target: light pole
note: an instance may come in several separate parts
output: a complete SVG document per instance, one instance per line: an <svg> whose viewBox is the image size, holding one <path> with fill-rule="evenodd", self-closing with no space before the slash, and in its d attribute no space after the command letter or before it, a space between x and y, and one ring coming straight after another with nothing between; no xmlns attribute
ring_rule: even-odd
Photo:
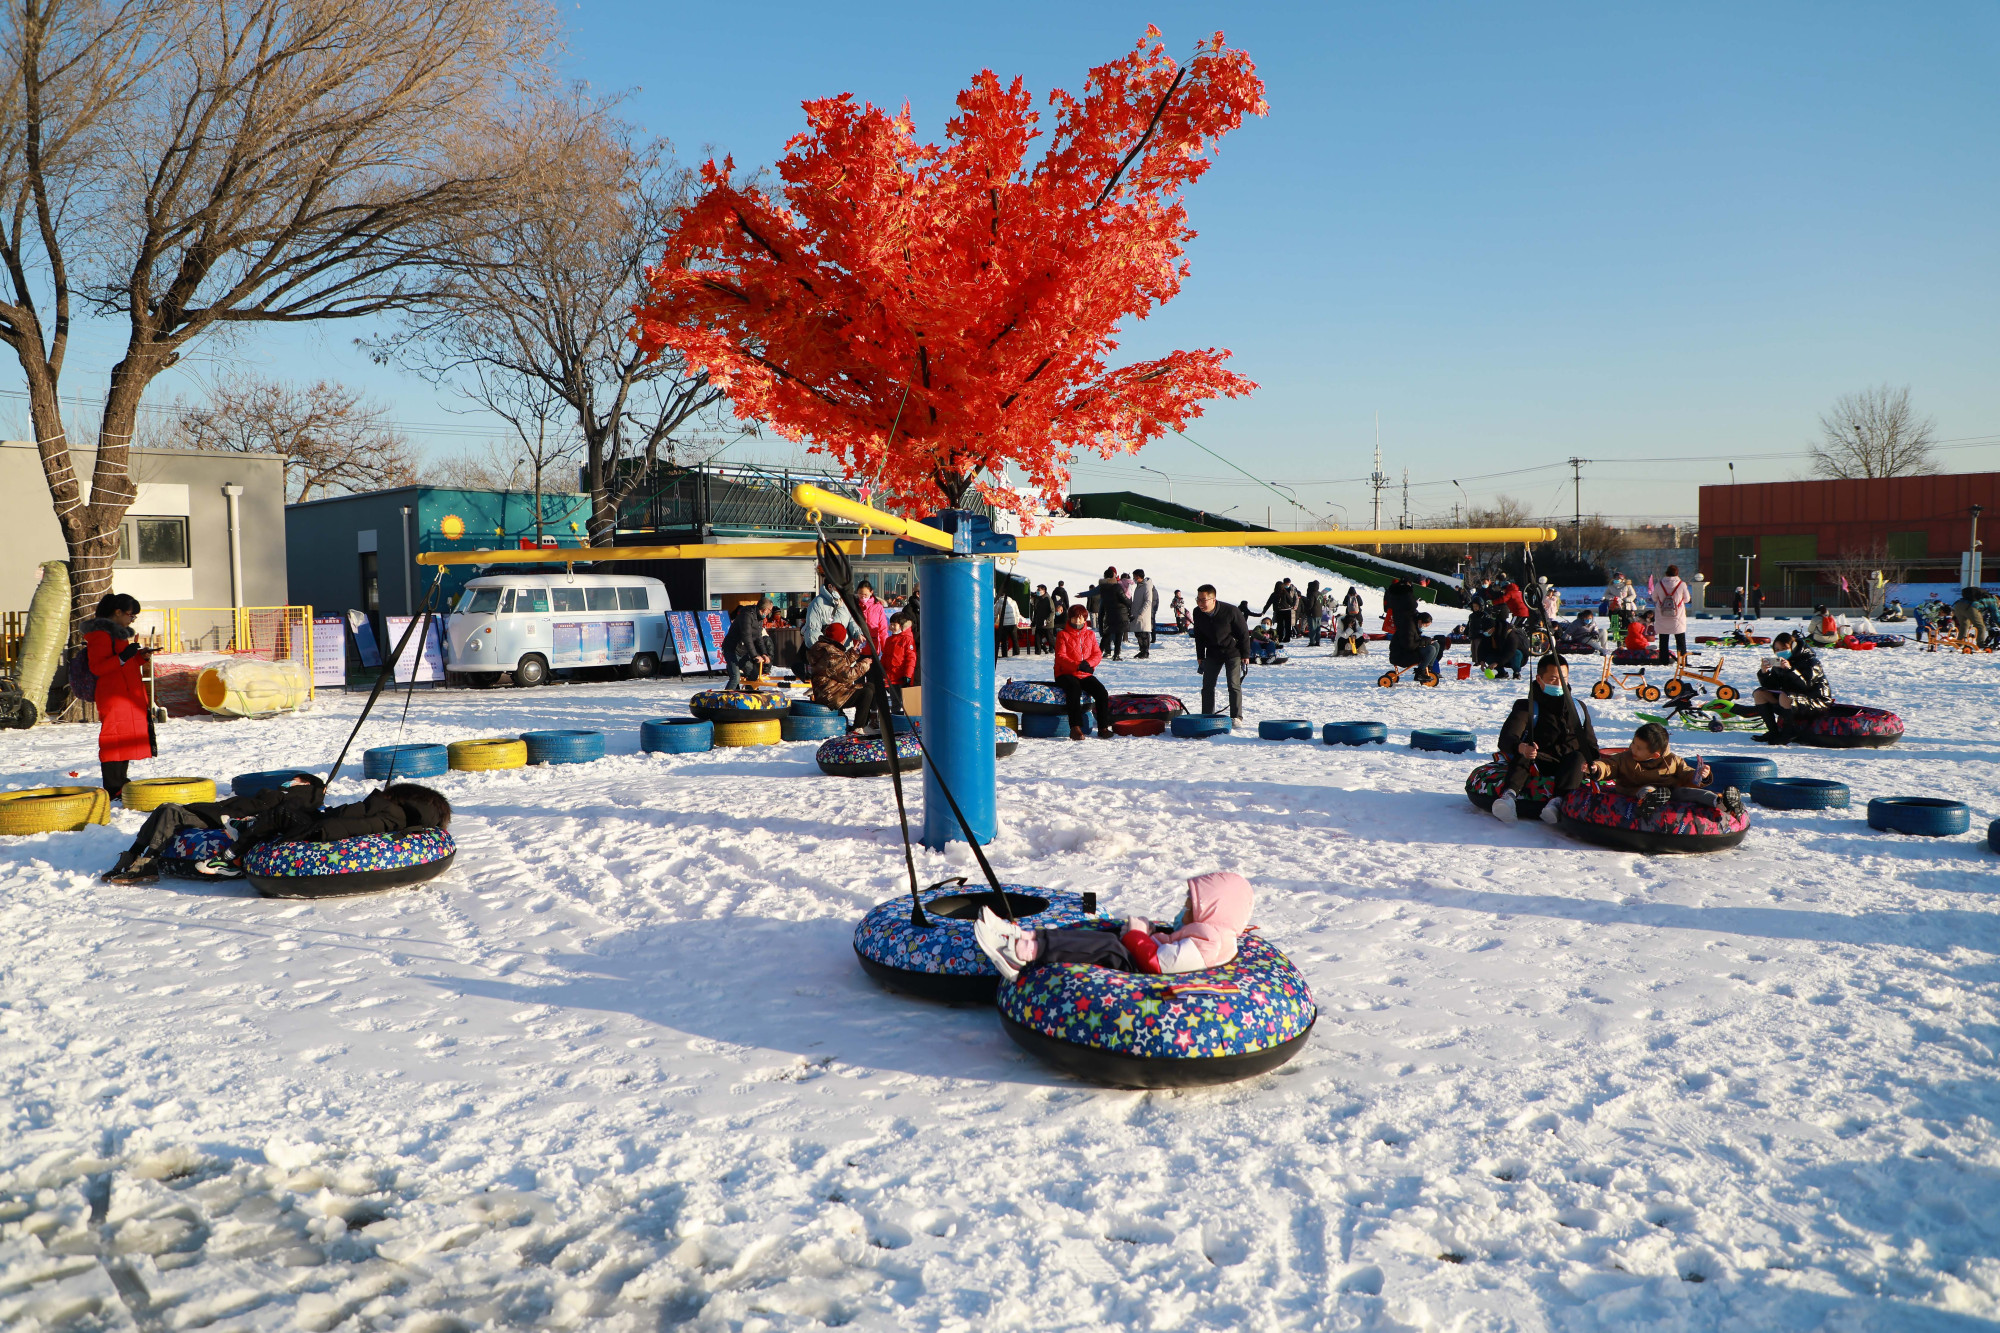
<svg viewBox="0 0 2000 1333"><path fill-rule="evenodd" d="M1746 554L1741 557L1744 565L1744 582L1743 587L1746 606L1751 601L1751 590L1752 586L1750 570L1751 562L1756 558L1754 554Z"/></svg>
<svg viewBox="0 0 2000 1333"><path fill-rule="evenodd" d="M1142 469L1160 475L1167 483L1167 503L1173 503L1172 496L1172 478L1162 471L1147 465L1137 465Z"/></svg>

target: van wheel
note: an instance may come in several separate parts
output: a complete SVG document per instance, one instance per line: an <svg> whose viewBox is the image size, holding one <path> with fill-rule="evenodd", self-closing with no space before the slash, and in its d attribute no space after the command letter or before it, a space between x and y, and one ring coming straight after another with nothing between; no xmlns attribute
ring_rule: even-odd
<svg viewBox="0 0 2000 1333"><path fill-rule="evenodd" d="M527 654L520 659L513 673L515 685L526 687L538 686L547 682L550 673L546 660L540 654Z"/></svg>
<svg viewBox="0 0 2000 1333"><path fill-rule="evenodd" d="M632 660L624 673L628 679L640 679L653 677L660 673L660 663L657 655L650 653L638 653Z"/></svg>

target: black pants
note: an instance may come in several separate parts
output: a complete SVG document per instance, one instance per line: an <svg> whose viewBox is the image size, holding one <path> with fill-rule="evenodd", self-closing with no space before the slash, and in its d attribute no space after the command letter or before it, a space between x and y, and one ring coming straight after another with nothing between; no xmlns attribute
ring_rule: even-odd
<svg viewBox="0 0 2000 1333"><path fill-rule="evenodd" d="M102 786L114 799L118 798L128 779L129 761L103 761L101 765L102 771Z"/></svg>
<svg viewBox="0 0 2000 1333"><path fill-rule="evenodd" d="M1082 696L1088 695L1093 700L1096 719L1100 733L1108 733L1110 728L1110 708L1107 688L1093 675L1063 675L1055 677L1055 683L1066 697L1069 721L1073 730L1085 728Z"/></svg>
<svg viewBox="0 0 2000 1333"><path fill-rule="evenodd" d="M1137 655L1142 658L1150 656L1150 648L1154 635L1148 631L1134 631L1134 636L1139 650Z"/></svg>
<svg viewBox="0 0 2000 1333"><path fill-rule="evenodd" d="M1531 763L1517 754L1510 761L1504 782L1505 789L1518 794L1525 790L1532 774L1538 773L1551 779L1553 793L1557 798L1577 789L1583 782L1587 760L1581 750L1559 757L1540 755Z"/></svg>
<svg viewBox="0 0 2000 1333"><path fill-rule="evenodd" d="M184 805L169 803L158 807L151 812L134 841L120 856L115 868L119 872L135 869L148 871L180 832L190 829L217 829L223 826L219 807L211 803Z"/></svg>
<svg viewBox="0 0 2000 1333"><path fill-rule="evenodd" d="M1215 692L1218 675L1222 675L1226 665L1226 682L1230 716L1239 720L1243 717L1243 696L1242 685L1245 663L1239 658L1224 659L1218 656L1209 656L1201 665L1203 712L1209 714L1215 714Z"/></svg>
<svg viewBox="0 0 2000 1333"><path fill-rule="evenodd" d="M1053 637L1049 623L1042 620L1032 622L1033 650L1037 654L1053 651Z"/></svg>
<svg viewBox="0 0 2000 1333"><path fill-rule="evenodd" d="M875 720L878 694L872 680L864 678L858 685L845 706L854 709L854 727L859 728L865 727Z"/></svg>
<svg viewBox="0 0 2000 1333"><path fill-rule="evenodd" d="M1288 643L1293 636L1293 612L1282 608L1277 610L1275 617L1275 625L1276 637L1280 643Z"/></svg>
<svg viewBox="0 0 2000 1333"><path fill-rule="evenodd" d="M1105 967L1127 972L1136 971L1131 955L1118 933L1110 930L1083 928L1042 928L1033 932L1040 948L1037 956L1029 965L1075 964Z"/></svg>
<svg viewBox="0 0 2000 1333"><path fill-rule="evenodd" d="M1019 656L1019 650L1015 626L1011 625L996 626L995 633L996 657Z"/></svg>
<svg viewBox="0 0 2000 1333"><path fill-rule="evenodd" d="M1122 647L1127 628L1123 626L1114 627L1108 624L1099 631L1100 652L1114 660L1122 660Z"/></svg>
<svg viewBox="0 0 2000 1333"><path fill-rule="evenodd" d="M1687 636L1683 633L1671 636L1675 641L1675 648L1671 652L1668 647L1668 635L1662 634L1659 639L1659 645L1662 663L1671 663L1675 661L1676 654L1684 656L1687 650Z"/></svg>

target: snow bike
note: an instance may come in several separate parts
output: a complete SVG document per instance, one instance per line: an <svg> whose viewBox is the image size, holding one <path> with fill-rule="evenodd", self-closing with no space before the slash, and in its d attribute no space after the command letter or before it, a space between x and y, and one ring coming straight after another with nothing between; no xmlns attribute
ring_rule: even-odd
<svg viewBox="0 0 2000 1333"><path fill-rule="evenodd" d="M1727 702L1740 698L1739 691L1721 680L1720 673L1726 659L1720 653L1715 664L1697 669L1689 665L1687 654L1679 654L1676 660L1674 674L1662 687L1666 696L1673 698L1692 696L1701 692L1698 687L1687 682L1696 681L1715 686L1716 699Z"/></svg>
<svg viewBox="0 0 2000 1333"><path fill-rule="evenodd" d="M1739 714L1730 701L1702 702L1691 693L1672 698L1659 713L1639 712L1641 720L1679 729L1715 732L1730 731L1762 731L1765 725L1761 714Z"/></svg>
<svg viewBox="0 0 2000 1333"><path fill-rule="evenodd" d="M1602 676L1591 688L1591 697L1600 700L1611 699L1620 689L1629 692L1646 702L1657 702L1664 696L1661 687L1652 684L1646 680L1646 670L1642 668L1636 672L1613 673L1611 660L1608 656L1603 658Z"/></svg>

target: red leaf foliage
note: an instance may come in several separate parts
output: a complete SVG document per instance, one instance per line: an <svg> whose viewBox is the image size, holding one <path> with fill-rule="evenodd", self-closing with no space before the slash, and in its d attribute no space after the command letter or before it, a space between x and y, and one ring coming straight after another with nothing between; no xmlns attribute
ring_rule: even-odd
<svg viewBox="0 0 2000 1333"><path fill-rule="evenodd" d="M1042 118L1018 78L1006 86L985 70L960 94L945 146L917 142L907 108L896 116L845 95L805 103L809 126L777 165L782 198L732 183L733 162L704 167L705 190L672 230L633 335L650 352L670 345L729 392L736 413L838 458L850 476L876 481L881 501L911 514L956 504L973 487L998 506L1026 513L1029 501L1004 484L1001 468L1013 464L1049 502L1065 494L1075 451L1130 452L1200 413L1202 399L1246 394L1256 385L1222 367L1228 352L1209 348L1111 369L1119 323L1175 296L1188 272L1183 188L1206 172L1216 140L1267 105L1252 62L1214 35L1184 65L1170 58L1153 28L1129 55L1092 70L1082 98L1051 93L1046 151L1029 160Z"/></svg>

